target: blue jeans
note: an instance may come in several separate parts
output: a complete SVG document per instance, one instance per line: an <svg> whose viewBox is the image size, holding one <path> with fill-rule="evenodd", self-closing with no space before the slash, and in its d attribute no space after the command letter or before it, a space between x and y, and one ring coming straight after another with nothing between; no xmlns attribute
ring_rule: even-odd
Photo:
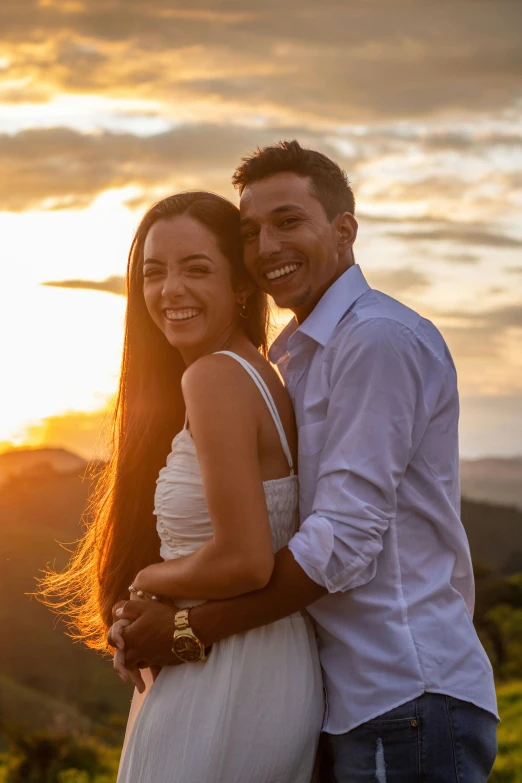
<svg viewBox="0 0 522 783"><path fill-rule="evenodd" d="M388 712L344 734L325 736L327 774L332 783L427 783L482 783L487 781L495 759L497 748L495 716L469 703L444 695L425 693L420 697Z"/></svg>

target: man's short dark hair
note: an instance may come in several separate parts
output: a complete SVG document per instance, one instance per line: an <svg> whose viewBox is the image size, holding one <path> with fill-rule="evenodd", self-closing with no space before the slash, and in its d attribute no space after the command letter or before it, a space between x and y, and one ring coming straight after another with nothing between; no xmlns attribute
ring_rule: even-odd
<svg viewBox="0 0 522 783"><path fill-rule="evenodd" d="M313 194L322 205L329 220L344 212L355 213L355 199L346 174L337 164L323 154L316 151L302 148L297 141L292 141L281 141L276 144L257 149L251 156L243 158L242 163L233 174L232 183L241 193L250 184L282 172L292 172L302 177L308 177L311 181Z"/></svg>

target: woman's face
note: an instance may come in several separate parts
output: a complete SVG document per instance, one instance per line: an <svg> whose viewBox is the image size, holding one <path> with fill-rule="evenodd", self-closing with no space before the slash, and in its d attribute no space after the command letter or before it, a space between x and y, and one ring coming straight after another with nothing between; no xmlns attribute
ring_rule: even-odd
<svg viewBox="0 0 522 783"><path fill-rule="evenodd" d="M186 363L192 362L200 356L220 349L237 327L239 293L233 289L230 264L219 248L216 237L210 230L194 218L185 215L156 221L148 232L144 243L143 288L146 306L152 319L171 345L179 349Z"/></svg>

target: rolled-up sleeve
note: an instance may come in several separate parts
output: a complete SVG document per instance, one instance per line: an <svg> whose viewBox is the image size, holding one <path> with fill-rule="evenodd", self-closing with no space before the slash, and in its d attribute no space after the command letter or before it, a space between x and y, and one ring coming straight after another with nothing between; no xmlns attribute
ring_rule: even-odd
<svg viewBox="0 0 522 783"><path fill-rule="evenodd" d="M393 320L379 317L356 323L329 347L331 359L329 400L324 428L324 444L318 459L317 481L312 510L288 545L293 556L309 577L332 593L346 591L365 584L375 576L377 565L376 560L383 547L383 538L397 510L397 488L428 424L444 375L444 365L411 329ZM427 377L431 391L427 394Z"/></svg>

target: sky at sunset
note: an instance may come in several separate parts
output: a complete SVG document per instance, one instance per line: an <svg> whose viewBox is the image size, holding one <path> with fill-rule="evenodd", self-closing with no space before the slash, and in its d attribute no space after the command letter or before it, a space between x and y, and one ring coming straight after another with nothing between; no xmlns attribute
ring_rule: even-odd
<svg viewBox="0 0 522 783"><path fill-rule="evenodd" d="M0 7L0 255L0 369L1 373L0 450L22 445L57 445L91 456L117 383L125 306L123 282L129 245L143 210L155 200L179 190L209 189L238 201L229 179L241 156L276 140L294 138L331 156L346 169L355 191L360 228L354 254L371 284L420 311L441 329L455 358L461 389L461 451L467 457L522 454L522 3L518 0L453 0L429 4L421 0L264 0L260 3L225 0L2 0Z"/></svg>

